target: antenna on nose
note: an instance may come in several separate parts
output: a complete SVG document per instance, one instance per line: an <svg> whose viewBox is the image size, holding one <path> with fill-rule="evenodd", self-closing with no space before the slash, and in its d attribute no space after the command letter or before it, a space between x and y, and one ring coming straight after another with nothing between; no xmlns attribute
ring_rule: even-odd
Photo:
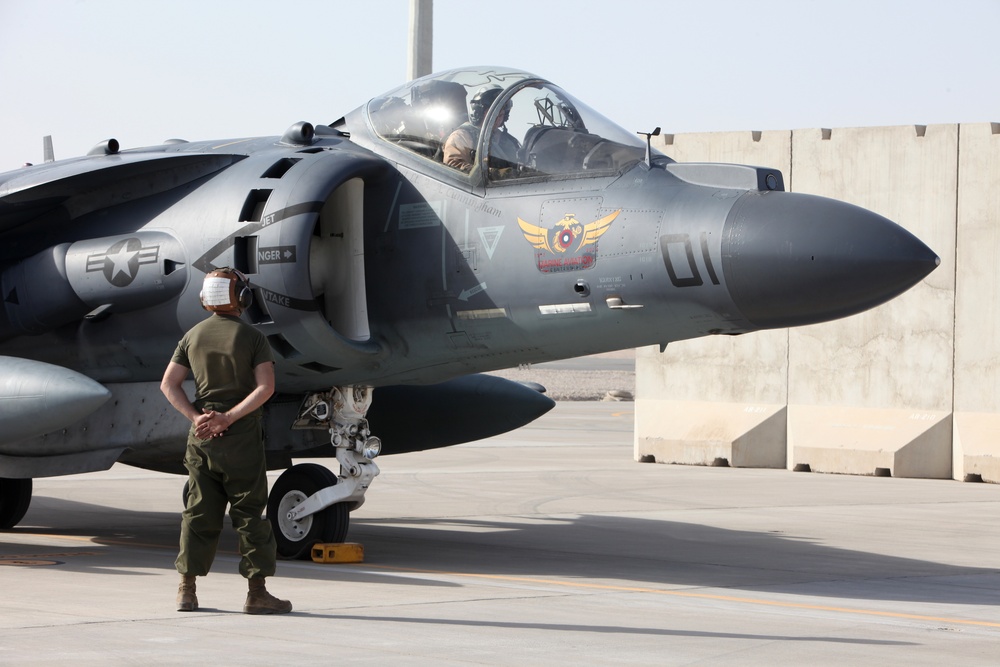
<svg viewBox="0 0 1000 667"><path fill-rule="evenodd" d="M659 136L661 132L661 127L657 126L653 131L648 133L644 132L636 132L638 134L646 137L647 142L645 157L646 166L651 166L651 136Z"/></svg>

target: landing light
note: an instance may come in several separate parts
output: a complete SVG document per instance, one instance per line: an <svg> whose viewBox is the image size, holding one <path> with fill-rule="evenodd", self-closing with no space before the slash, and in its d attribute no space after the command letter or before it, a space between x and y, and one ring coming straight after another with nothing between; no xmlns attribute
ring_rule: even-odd
<svg viewBox="0 0 1000 667"><path fill-rule="evenodd" d="M373 436L365 440L362 451L362 454L365 458L370 460L375 458L381 453L381 440L377 437Z"/></svg>

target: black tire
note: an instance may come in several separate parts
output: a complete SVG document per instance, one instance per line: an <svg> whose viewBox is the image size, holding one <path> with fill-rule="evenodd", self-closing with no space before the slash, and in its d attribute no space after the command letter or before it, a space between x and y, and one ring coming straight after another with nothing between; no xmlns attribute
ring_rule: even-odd
<svg viewBox="0 0 1000 667"><path fill-rule="evenodd" d="M25 515L29 507L32 494L32 479L18 479L0 478L0 529L6 530L14 527Z"/></svg>
<svg viewBox="0 0 1000 667"><path fill-rule="evenodd" d="M319 464L298 464L288 469L277 479L270 492L267 507L267 517L272 526L277 546L278 557L286 559L309 559L313 545L319 543L341 543L346 537L349 525L349 510L346 503L338 503L296 522L290 522L287 518L288 511L319 490L337 484L337 477L333 472Z"/></svg>

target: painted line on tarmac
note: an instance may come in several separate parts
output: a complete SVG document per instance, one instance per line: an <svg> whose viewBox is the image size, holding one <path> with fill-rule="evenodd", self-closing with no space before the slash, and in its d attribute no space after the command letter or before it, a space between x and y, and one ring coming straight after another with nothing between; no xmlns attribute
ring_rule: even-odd
<svg viewBox="0 0 1000 667"><path fill-rule="evenodd" d="M684 591L566 581L506 575L494 575L405 568L365 564L369 568L423 574L428 574L542 585L549 585L570 588L619 592L639 593L750 604L783 608L830 612L930 622L994 628L1000 628L1000 622L930 616L924 615L846 607L780 601L746 597Z"/></svg>

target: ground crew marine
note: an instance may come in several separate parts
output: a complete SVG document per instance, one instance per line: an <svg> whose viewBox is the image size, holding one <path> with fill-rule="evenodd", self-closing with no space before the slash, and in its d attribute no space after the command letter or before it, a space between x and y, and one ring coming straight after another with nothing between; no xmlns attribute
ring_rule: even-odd
<svg viewBox="0 0 1000 667"><path fill-rule="evenodd" d="M267 501L266 467L261 428L262 406L274 392L273 356L264 335L238 318L250 301L249 283L243 275L232 269L221 269L207 274L201 295L203 305L214 314L194 327L180 340L160 385L163 392L174 407L192 421L184 462L189 473L187 506L183 512L179 553L175 564L182 578L177 601L177 611L195 611L198 607L194 577L207 575L214 560L228 503L232 525L238 534L241 557L239 571L249 581L249 591L243 612L257 614L284 613L291 610L291 604L267 593L263 579L275 573L276 545L269 522L262 517ZM181 385L191 371L195 381L195 399L190 402Z"/></svg>

